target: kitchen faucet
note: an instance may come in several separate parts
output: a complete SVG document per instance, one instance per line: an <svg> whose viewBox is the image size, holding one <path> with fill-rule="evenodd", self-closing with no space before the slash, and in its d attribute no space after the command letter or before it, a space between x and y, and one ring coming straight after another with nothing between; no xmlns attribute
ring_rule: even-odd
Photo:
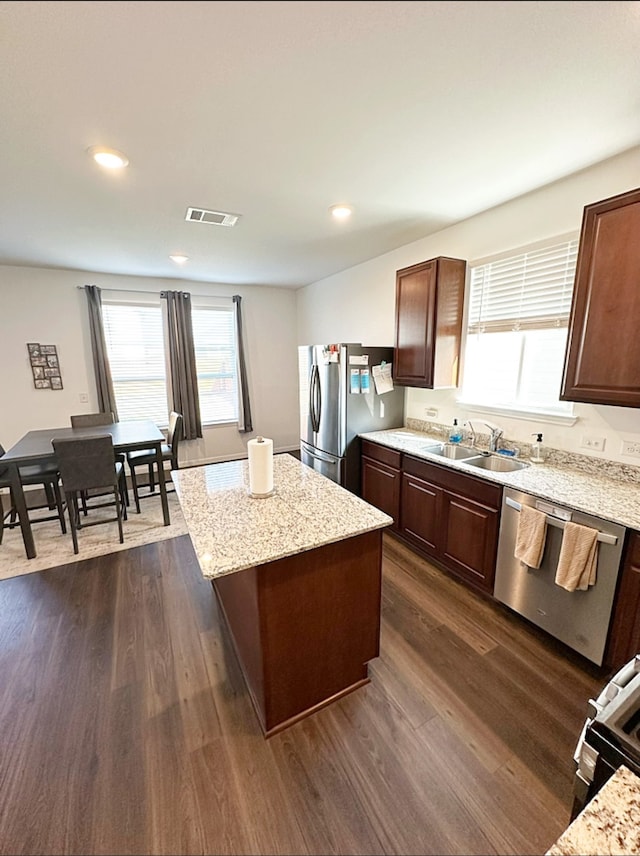
<svg viewBox="0 0 640 856"><path fill-rule="evenodd" d="M469 429L470 437L469 443L471 447L475 447L476 439L476 435L475 430L471 421L467 420L465 424Z"/></svg>
<svg viewBox="0 0 640 856"><path fill-rule="evenodd" d="M490 429L490 433L489 450L495 453L498 449L498 444L500 439L504 433L503 429L493 423L485 422L484 424Z"/></svg>

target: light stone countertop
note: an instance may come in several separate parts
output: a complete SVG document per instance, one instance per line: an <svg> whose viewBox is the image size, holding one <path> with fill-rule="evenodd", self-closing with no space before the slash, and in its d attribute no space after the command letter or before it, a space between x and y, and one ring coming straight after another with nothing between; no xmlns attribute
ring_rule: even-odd
<svg viewBox="0 0 640 856"><path fill-rule="evenodd" d="M274 495L257 500L249 495L248 460L240 460L172 471L171 475L204 578L211 579L312 549L390 525L393 519L288 454L274 455Z"/></svg>
<svg viewBox="0 0 640 856"><path fill-rule="evenodd" d="M597 474L597 460L590 471L559 464L531 464L523 469L506 473L487 471L464 463L426 452L421 447L428 443L442 442L442 438L409 429L390 429L390 430L361 433L360 437L446 467L531 494L558 504L635 529L640 530L640 483Z"/></svg>
<svg viewBox="0 0 640 856"><path fill-rule="evenodd" d="M576 818L558 840L547 852L547 856L603 856L603 854L619 854L623 856L640 853L640 778L623 765L617 770Z"/></svg>

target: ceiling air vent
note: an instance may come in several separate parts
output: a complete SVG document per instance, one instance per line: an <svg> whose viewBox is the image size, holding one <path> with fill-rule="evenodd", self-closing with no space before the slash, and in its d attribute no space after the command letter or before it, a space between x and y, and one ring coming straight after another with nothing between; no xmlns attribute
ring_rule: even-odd
<svg viewBox="0 0 640 856"><path fill-rule="evenodd" d="M185 219L189 221L207 223L215 225L230 227L234 226L239 218L239 215L188 207Z"/></svg>

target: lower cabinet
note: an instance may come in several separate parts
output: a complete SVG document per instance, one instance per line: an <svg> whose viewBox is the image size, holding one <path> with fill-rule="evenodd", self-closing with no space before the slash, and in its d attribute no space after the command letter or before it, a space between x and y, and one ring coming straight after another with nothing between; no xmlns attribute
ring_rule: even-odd
<svg viewBox="0 0 640 856"><path fill-rule="evenodd" d="M400 504L401 452L363 440L362 444L361 473L361 492L362 498L393 518L394 522L390 528L397 531L398 525Z"/></svg>
<svg viewBox="0 0 640 856"><path fill-rule="evenodd" d="M362 439L362 498L391 516L395 522L391 529L417 552L482 591L493 594L502 494L502 487L494 483ZM640 532L629 530L622 562L604 662L609 668L617 670L640 652Z"/></svg>
<svg viewBox="0 0 640 856"><path fill-rule="evenodd" d="M425 479L404 471L402 477L400 531L424 552L430 556L438 556L441 552L440 510L443 502L443 491L440 487Z"/></svg>
<svg viewBox="0 0 640 856"><path fill-rule="evenodd" d="M605 658L605 664L616 671L640 652L640 533L630 530L619 575L618 588L610 628L608 643Z"/></svg>
<svg viewBox="0 0 640 856"><path fill-rule="evenodd" d="M493 593L502 492L502 487L479 478L435 464L366 440L362 440L362 471L361 495L365 500L391 516L395 522L390 528L420 554L429 558L482 591Z"/></svg>
<svg viewBox="0 0 640 856"><path fill-rule="evenodd" d="M500 486L486 482L480 479L405 455L403 459L400 522L399 534L416 548L474 586L488 592L493 592L502 491Z"/></svg>

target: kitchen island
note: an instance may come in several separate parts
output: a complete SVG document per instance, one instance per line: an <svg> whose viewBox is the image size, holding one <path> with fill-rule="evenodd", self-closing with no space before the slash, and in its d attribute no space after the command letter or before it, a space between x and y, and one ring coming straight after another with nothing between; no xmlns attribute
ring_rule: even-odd
<svg viewBox="0 0 640 856"><path fill-rule="evenodd" d="M382 550L382 530L392 522L391 518L287 454L274 455L274 494L257 500L249 495L248 461L241 460L175 471L171 474L203 576L211 581L224 615L263 733L268 737L368 682L368 662L379 654Z"/></svg>

